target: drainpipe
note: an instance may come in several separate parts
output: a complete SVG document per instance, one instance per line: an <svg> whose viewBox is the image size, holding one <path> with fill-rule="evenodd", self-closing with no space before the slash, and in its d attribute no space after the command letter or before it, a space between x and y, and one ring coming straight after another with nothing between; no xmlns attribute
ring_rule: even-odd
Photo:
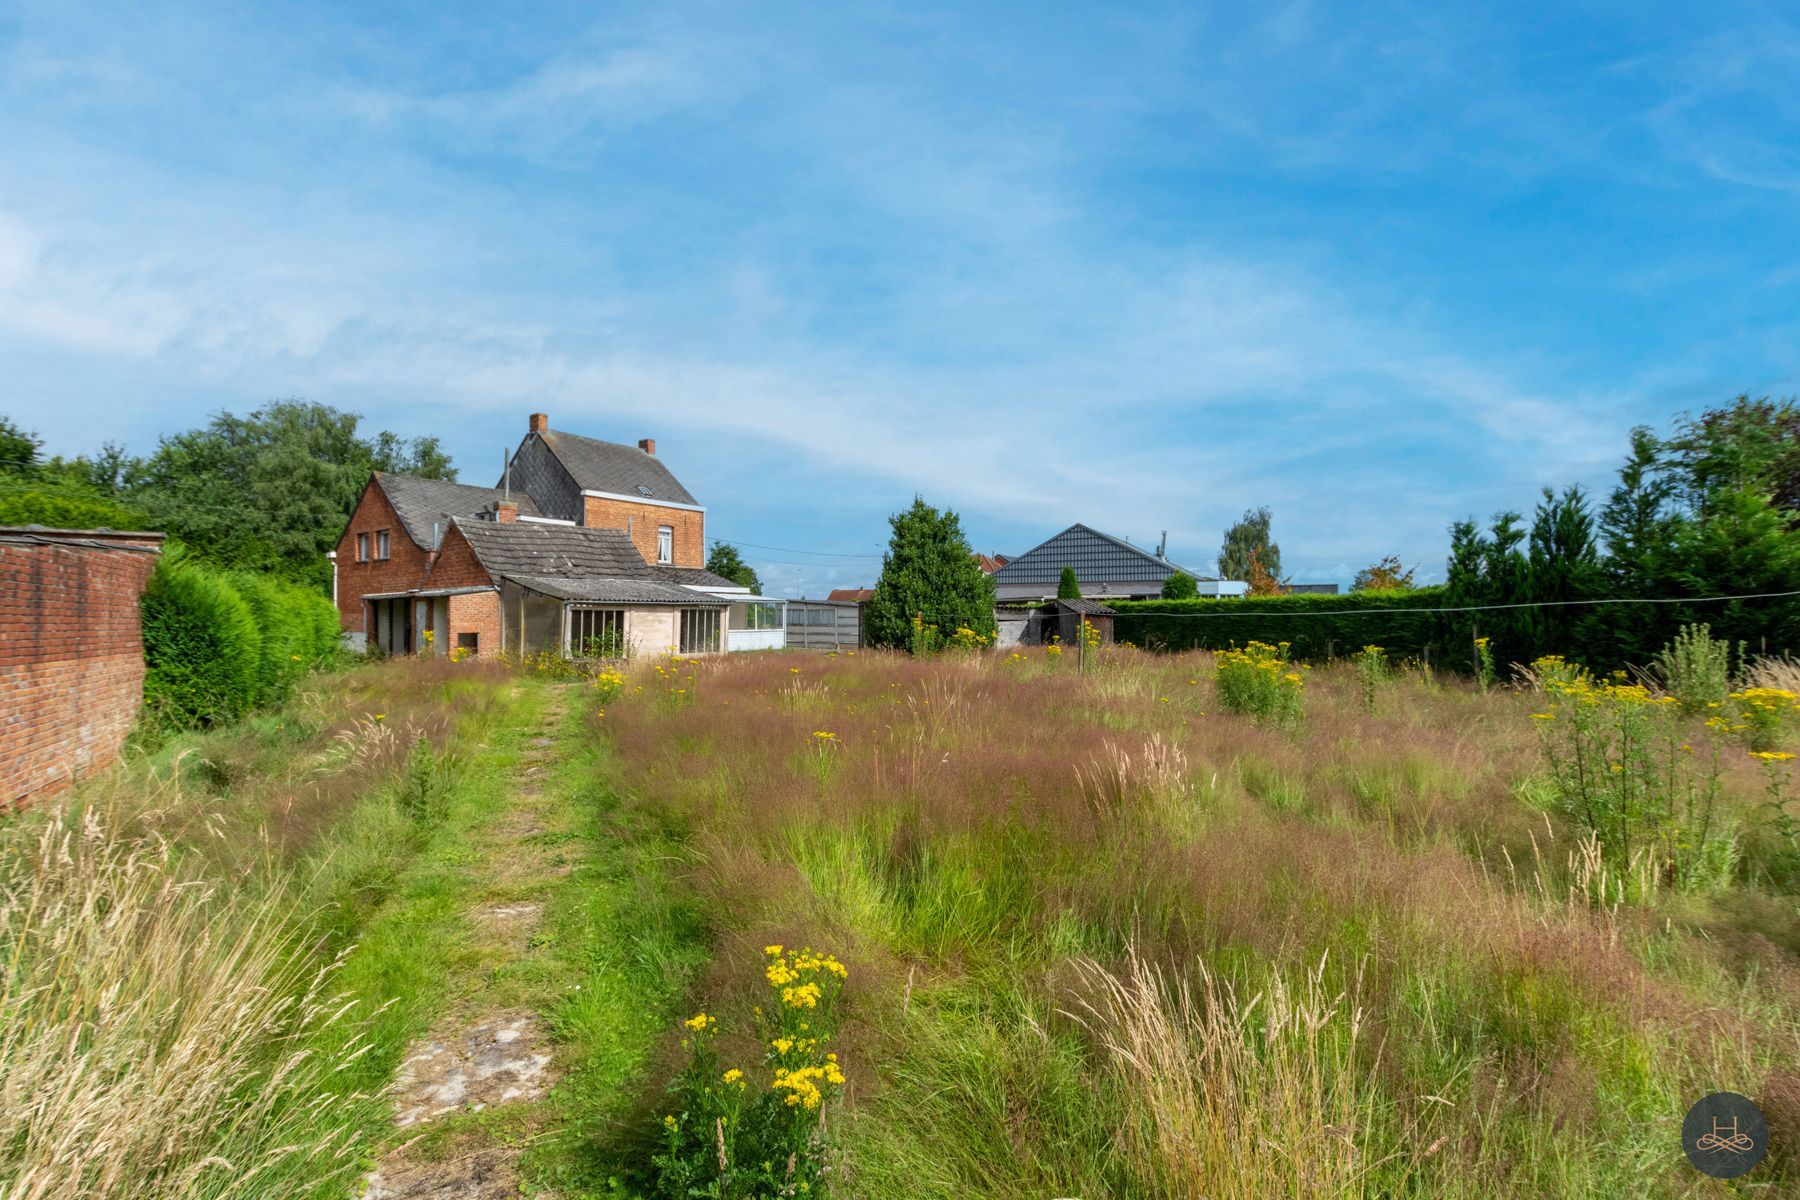
<svg viewBox="0 0 1800 1200"><path fill-rule="evenodd" d="M335 550L326 552L326 557L331 564L332 574L332 587L331 591L334 608L338 603L338 578L337 555Z"/></svg>

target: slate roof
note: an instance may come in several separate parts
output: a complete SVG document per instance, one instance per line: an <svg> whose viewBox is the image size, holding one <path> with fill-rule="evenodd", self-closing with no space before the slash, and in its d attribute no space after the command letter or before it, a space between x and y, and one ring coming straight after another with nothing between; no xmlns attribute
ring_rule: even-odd
<svg viewBox="0 0 1800 1200"><path fill-rule="evenodd" d="M452 518L472 517L503 498L503 490L440 480L426 479L385 472L375 472L374 476L409 536L421 548L430 549L434 522L442 527L439 533L446 532ZM528 495L515 488L512 495L522 515L540 516L539 509Z"/></svg>
<svg viewBox="0 0 1800 1200"><path fill-rule="evenodd" d="M1009 560L992 575L995 585L1056 585L1065 566L1074 566L1078 580L1098 582L1159 582L1179 571L1197 579L1212 579L1116 537L1077 523L1031 550Z"/></svg>
<svg viewBox="0 0 1800 1200"><path fill-rule="evenodd" d="M490 577L559 576L585 576L648 579L648 566L623 530L531 523L506 523L464 518L456 523Z"/></svg>
<svg viewBox="0 0 1800 1200"><path fill-rule="evenodd" d="M552 430L545 430L537 435L569 474L579 489L606 492L693 505L698 503L665 465L653 455L634 447Z"/></svg>
<svg viewBox="0 0 1800 1200"><path fill-rule="evenodd" d="M509 576L515 582L535 592L566 601L614 604L643 604L690 607L726 607L729 602L719 597L692 592L678 585L648 579L593 576L544 575L540 576Z"/></svg>

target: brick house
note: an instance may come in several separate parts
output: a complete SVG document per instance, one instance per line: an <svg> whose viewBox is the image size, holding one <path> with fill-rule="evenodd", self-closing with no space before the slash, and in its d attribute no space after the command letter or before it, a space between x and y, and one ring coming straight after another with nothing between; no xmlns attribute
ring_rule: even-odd
<svg viewBox="0 0 1800 1200"><path fill-rule="evenodd" d="M655 442L646 438L634 447L552 430L542 413L534 415L498 486L490 488L377 472L370 480L333 554L335 599L350 644L397 653L468 651L472 653L556 651L574 657L775 648L785 644L781 602L757 595L705 570L705 510L655 454Z"/></svg>
<svg viewBox="0 0 1800 1200"><path fill-rule="evenodd" d="M29 528L0 528L0 812L64 788L115 760L142 702L145 673L138 600L162 547L163 534Z"/></svg>

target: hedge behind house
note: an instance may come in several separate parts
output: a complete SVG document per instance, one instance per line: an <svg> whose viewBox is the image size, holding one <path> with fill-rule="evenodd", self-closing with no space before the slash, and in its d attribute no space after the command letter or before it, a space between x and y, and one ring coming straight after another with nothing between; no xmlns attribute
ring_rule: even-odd
<svg viewBox="0 0 1800 1200"><path fill-rule="evenodd" d="M1288 641L1293 658L1318 660L1351 654L1368 644L1383 646L1393 658L1423 657L1429 646L1432 662L1467 670L1467 646L1446 647L1439 608L1445 600L1442 586L1404 591L1358 592L1341 595L1298 595L1236 599L1107 601L1116 612L1115 638L1149 648L1166 650L1225 649L1254 640L1275 644Z"/></svg>

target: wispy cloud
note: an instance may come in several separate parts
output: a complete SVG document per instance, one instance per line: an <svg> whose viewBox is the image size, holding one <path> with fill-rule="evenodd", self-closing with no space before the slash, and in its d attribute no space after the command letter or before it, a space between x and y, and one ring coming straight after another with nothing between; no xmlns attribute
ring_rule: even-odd
<svg viewBox="0 0 1800 1200"><path fill-rule="evenodd" d="M298 393L446 437L477 478L528 407L549 407L562 425L624 438L654 431L709 496L723 531L775 545L865 546L881 539L880 515L915 490L960 508L984 545L1016 549L1077 518L1149 538L1164 529L1202 567L1226 522L1251 504L1274 504L1290 570L1333 575L1392 551L1435 570L1449 518L1529 503L1539 484L1603 479L1629 428L1715 386L1734 355L1771 379L1795 365L1689 320L1610 319L1618 304L1664 305L1695 269L1668 256L1626 269L1628 245L1557 197L1618 164L1609 187L1636 188L1656 167L1621 153L1620 115L1654 92L1667 131L1705 105L1699 83L1674 100L1648 66L1614 70L1602 96L1547 92L1526 33L1407 9L1376 22L1291 4L1245 24L1181 9L1094 22L1055 12L1027 31L964 9L746 22L722 11L686 24L658 11L523 36L453 9L450 32L343 35L341 16L286 41L208 26L210 72L225 38L243 50L238 76L194 78L177 37L81 60L75 33L26 29L0 56L0 137L0 350L20 363L7 404L73 451L118 417L120 373L171 407L133 427L180 429L213 408ZM161 143L115 129L162 113L206 140ZM264 84L238 115L206 102L245 93L248 72ZM308 48L335 42L357 46L351 68ZM1713 170L1673 148L1668 172Z"/></svg>

